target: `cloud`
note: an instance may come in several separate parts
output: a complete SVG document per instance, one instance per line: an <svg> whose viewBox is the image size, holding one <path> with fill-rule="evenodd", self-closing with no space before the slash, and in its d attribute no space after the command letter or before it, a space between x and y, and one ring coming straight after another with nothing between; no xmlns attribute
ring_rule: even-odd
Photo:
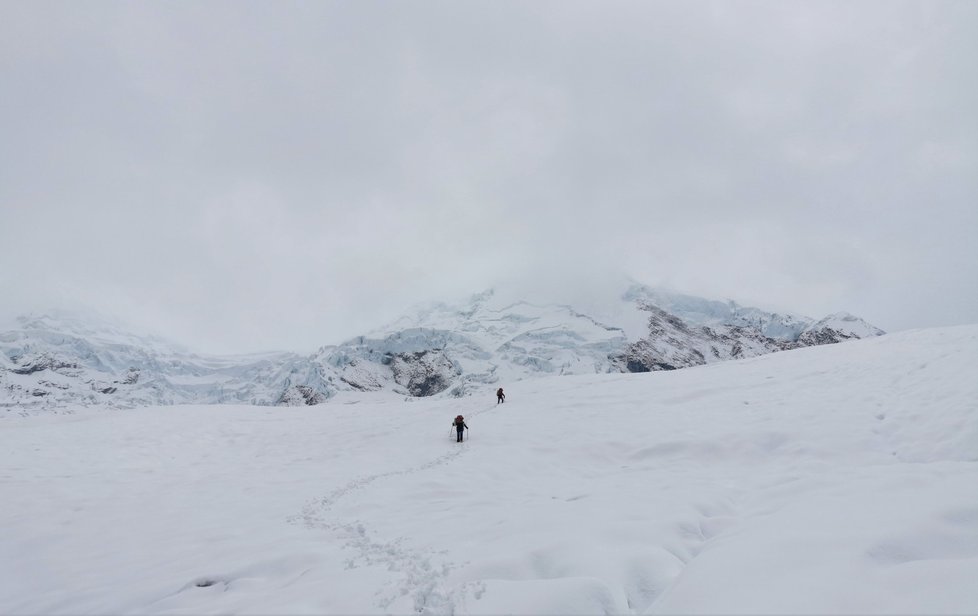
<svg viewBox="0 0 978 616"><path fill-rule="evenodd" d="M0 118L0 278L7 312L80 302L157 328L202 349L311 348L358 333L418 302L477 291L501 280L543 280L547 287L580 289L611 271L705 295L731 297L818 316L825 310L850 309L888 329L978 321L978 275L973 239L978 231L978 85L971 77L978 66L978 7L954 2L774 3L305 3L211 2L199 5L110 3L94 5L7 3L0 10Z"/></svg>

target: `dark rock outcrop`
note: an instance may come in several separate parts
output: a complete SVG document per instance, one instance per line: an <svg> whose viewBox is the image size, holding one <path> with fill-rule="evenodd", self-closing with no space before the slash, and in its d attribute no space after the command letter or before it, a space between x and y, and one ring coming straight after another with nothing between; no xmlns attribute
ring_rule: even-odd
<svg viewBox="0 0 978 616"><path fill-rule="evenodd" d="M391 359L390 366L395 382L405 388L412 396L423 397L434 395L446 390L452 384L452 379L460 375L461 371L447 356L443 351L432 350L409 353L394 354Z"/></svg>

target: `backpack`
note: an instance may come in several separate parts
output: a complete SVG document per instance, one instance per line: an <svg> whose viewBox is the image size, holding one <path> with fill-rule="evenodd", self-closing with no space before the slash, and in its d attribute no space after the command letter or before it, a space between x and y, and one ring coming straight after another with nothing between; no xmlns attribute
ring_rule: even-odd
<svg viewBox="0 0 978 616"><path fill-rule="evenodd" d="M459 415L455 418L454 425L458 426L463 424L464 423L464 419L462 415Z"/></svg>

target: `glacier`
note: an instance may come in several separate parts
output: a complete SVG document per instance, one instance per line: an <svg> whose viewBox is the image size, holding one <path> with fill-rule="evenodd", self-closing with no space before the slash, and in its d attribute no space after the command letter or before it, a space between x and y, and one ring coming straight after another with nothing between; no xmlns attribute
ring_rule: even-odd
<svg viewBox="0 0 978 616"><path fill-rule="evenodd" d="M563 303L540 304L512 299L490 289L457 303L433 302L412 309L393 322L339 344L323 346L311 355L277 352L232 356L202 355L157 337L135 334L114 319L100 315L61 311L19 317L16 326L0 333L0 407L8 412L64 411L91 406L133 408L138 406L185 404L316 405L344 391L386 391L408 397L444 396L463 397L485 385L504 384L541 376L661 371L751 357L773 352L876 336L884 332L859 318L842 312L817 320L798 315L773 313L727 301L710 300L633 283L616 296L591 298L586 309Z"/></svg>

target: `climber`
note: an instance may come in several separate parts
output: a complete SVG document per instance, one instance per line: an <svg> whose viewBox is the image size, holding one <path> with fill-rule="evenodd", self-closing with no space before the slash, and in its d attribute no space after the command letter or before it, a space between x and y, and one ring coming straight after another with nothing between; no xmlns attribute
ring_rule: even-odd
<svg viewBox="0 0 978 616"><path fill-rule="evenodd" d="M465 423L462 415L458 415L453 422L453 426L455 427L457 435L457 442L463 442L463 431L468 429L468 427Z"/></svg>

